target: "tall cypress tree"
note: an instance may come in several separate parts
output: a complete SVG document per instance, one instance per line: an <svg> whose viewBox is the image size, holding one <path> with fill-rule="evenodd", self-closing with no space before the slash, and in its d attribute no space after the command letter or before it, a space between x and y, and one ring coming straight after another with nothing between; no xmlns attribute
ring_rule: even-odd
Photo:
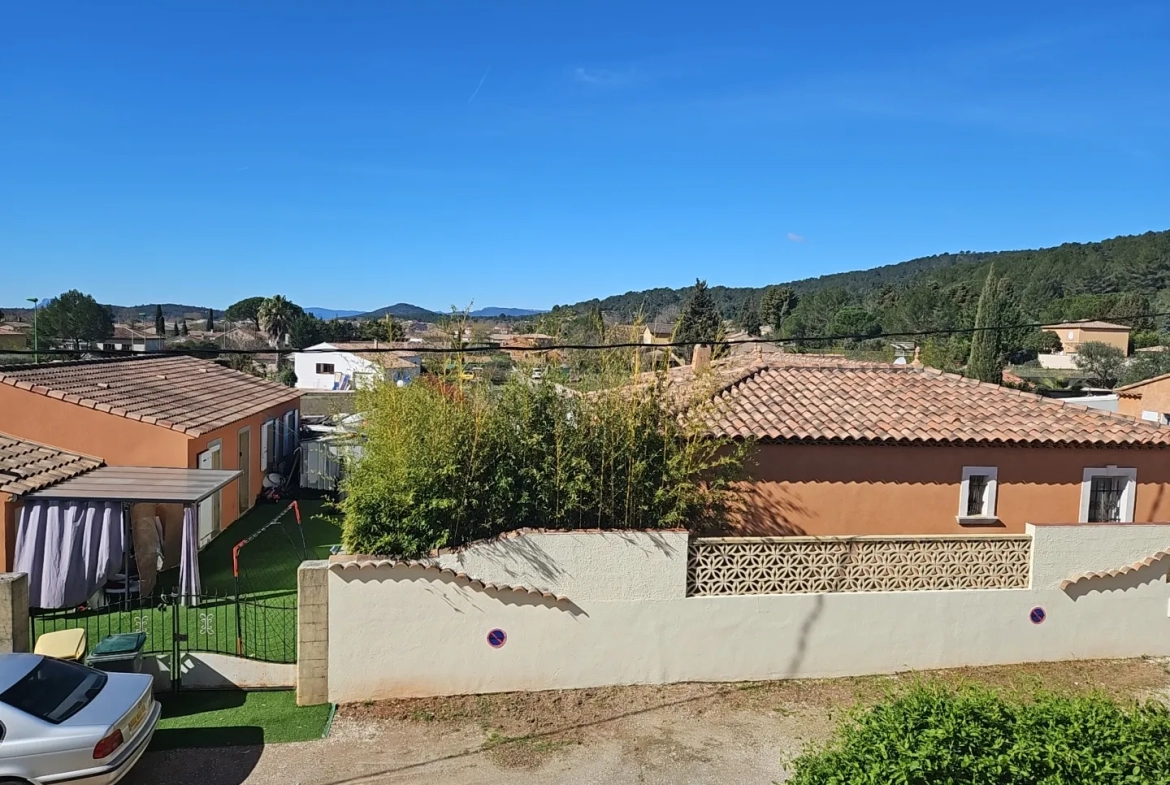
<svg viewBox="0 0 1170 785"><path fill-rule="evenodd" d="M206 321L205 330L208 332L214 332L214 323L213 310L209 308Z"/></svg>
<svg viewBox="0 0 1170 785"><path fill-rule="evenodd" d="M1002 383L1002 373L1000 331L986 328L999 326L1000 307L998 282L993 263L989 269L978 304L975 322L975 331L972 336L971 349L966 371L966 376L985 382Z"/></svg>
<svg viewBox="0 0 1170 785"><path fill-rule="evenodd" d="M739 327L749 335L754 337L761 335L761 317L753 298L749 297L744 302L738 318Z"/></svg>
<svg viewBox="0 0 1170 785"><path fill-rule="evenodd" d="M161 336L165 336L166 329L164 317L161 305L156 305L156 308L154 320L154 326L156 335Z"/></svg>
<svg viewBox="0 0 1170 785"><path fill-rule="evenodd" d="M705 281L697 279L693 292L684 309L675 332L675 341L688 344L688 350L693 344L700 343L709 344L718 338L722 321L718 309Z"/></svg>

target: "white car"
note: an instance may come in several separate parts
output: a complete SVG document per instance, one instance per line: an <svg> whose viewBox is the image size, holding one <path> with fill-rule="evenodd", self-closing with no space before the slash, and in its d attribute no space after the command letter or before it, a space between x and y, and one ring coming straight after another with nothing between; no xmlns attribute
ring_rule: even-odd
<svg viewBox="0 0 1170 785"><path fill-rule="evenodd" d="M153 679L150 675L107 673L75 663L32 654L1 654L0 667L0 785L48 785L53 782L74 785L113 785L126 775L146 749L158 723L161 707L152 694Z"/></svg>

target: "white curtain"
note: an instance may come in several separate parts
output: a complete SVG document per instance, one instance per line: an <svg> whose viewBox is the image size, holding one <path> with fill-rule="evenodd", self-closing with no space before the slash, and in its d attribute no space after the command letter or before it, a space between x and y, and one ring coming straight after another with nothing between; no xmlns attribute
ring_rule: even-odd
<svg viewBox="0 0 1170 785"><path fill-rule="evenodd" d="M180 562L180 592L182 604L191 606L197 605L201 587L198 550L199 542L197 508L193 505L186 505L184 510Z"/></svg>
<svg viewBox="0 0 1170 785"><path fill-rule="evenodd" d="M120 503L53 502L32 502L23 505L18 525L14 569L29 575L29 603L31 607L49 609L75 607L82 604L115 573L120 570L125 552L125 541Z"/></svg>

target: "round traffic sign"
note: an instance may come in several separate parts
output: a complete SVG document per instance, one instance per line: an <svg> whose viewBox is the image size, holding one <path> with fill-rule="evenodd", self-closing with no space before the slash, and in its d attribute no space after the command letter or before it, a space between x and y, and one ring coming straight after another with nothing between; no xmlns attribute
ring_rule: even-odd
<svg viewBox="0 0 1170 785"><path fill-rule="evenodd" d="M487 636L487 643L493 648L499 649L504 646L507 640L507 635L503 630L497 628L490 631Z"/></svg>

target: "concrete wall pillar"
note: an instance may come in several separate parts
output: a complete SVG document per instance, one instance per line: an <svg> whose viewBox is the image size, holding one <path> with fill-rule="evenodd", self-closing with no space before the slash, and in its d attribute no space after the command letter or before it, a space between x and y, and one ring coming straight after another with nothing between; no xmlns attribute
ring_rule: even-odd
<svg viewBox="0 0 1170 785"><path fill-rule="evenodd" d="M329 562L325 560L303 562L298 569L298 648L297 671L297 704L304 706L328 702L329 696L328 670L329 666L329 596L328 592Z"/></svg>
<svg viewBox="0 0 1170 785"><path fill-rule="evenodd" d="M0 573L0 653L25 652L30 651L30 629L28 595L28 576L23 573Z"/></svg>

